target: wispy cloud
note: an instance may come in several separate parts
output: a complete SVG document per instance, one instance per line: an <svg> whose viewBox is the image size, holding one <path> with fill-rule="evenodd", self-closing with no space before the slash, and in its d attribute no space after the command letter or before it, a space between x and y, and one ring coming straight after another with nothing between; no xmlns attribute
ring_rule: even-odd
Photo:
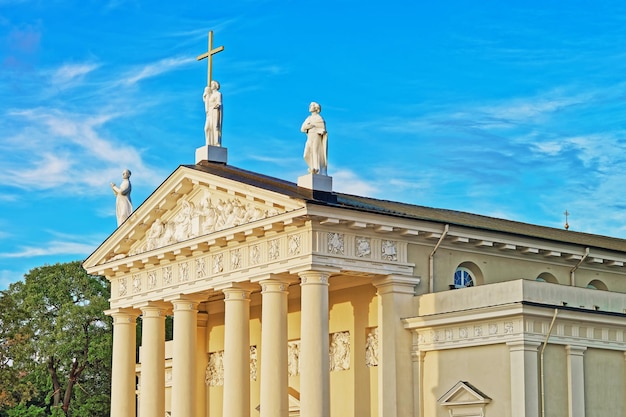
<svg viewBox="0 0 626 417"><path fill-rule="evenodd" d="M57 89L67 88L78 83L83 80L86 75L97 69L99 65L95 63L75 63L71 64L65 64L58 68L50 72L50 83Z"/></svg>
<svg viewBox="0 0 626 417"><path fill-rule="evenodd" d="M24 246L19 248L16 252L4 253L0 253L0 257L7 258L28 258L55 255L75 255L82 256L90 254L98 245L74 242L56 241L50 241L44 246L35 247L33 246Z"/></svg>
<svg viewBox="0 0 626 417"><path fill-rule="evenodd" d="M177 69L185 65L195 62L195 58L183 57L178 57L174 58L166 58L154 63L149 64L130 71L127 75L122 77L120 84L127 85L132 85L146 79L155 77L160 75Z"/></svg>
<svg viewBox="0 0 626 417"><path fill-rule="evenodd" d="M121 115L117 114L86 115L47 109L34 109L12 113L13 117L18 117L27 122L29 133L26 140L22 132L10 140L13 154L11 159L0 157L0 182L25 189L51 189L63 187L65 192L86 193L96 188L104 192L111 178L118 178L122 169L128 167L156 185L162 175L146 165L140 151L132 146L111 138L105 138L100 132L106 123ZM91 161L87 165L80 161Z"/></svg>

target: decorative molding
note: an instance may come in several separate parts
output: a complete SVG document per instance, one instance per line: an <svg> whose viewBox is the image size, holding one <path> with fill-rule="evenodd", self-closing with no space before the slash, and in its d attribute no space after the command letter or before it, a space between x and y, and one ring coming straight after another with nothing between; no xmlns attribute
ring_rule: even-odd
<svg viewBox="0 0 626 417"><path fill-rule="evenodd" d="M293 234L288 236L288 255L291 256L299 255L301 253L302 245L302 238L301 234Z"/></svg>
<svg viewBox="0 0 626 417"><path fill-rule="evenodd" d="M371 239L368 237L356 236L355 240L356 242L356 256L360 258L370 258L372 253L371 248Z"/></svg>
<svg viewBox="0 0 626 417"><path fill-rule="evenodd" d="M118 279L118 296L122 297L127 295L127 279L126 277L122 277Z"/></svg>
<svg viewBox="0 0 626 417"><path fill-rule="evenodd" d="M142 289L142 283L141 274L133 274L132 277L133 294L140 293Z"/></svg>
<svg viewBox="0 0 626 417"><path fill-rule="evenodd" d="M397 248L397 242L390 240L382 240L381 245L381 256L383 260L392 261L398 261Z"/></svg>
<svg viewBox="0 0 626 417"><path fill-rule="evenodd" d="M189 263L186 261L179 263L179 282L185 282L189 281Z"/></svg>
<svg viewBox="0 0 626 417"><path fill-rule="evenodd" d="M344 255L344 234L335 232L327 232L327 249L328 253L338 255Z"/></svg>
<svg viewBox="0 0 626 417"><path fill-rule="evenodd" d="M148 289L151 290L156 288L157 286L157 274L156 270L152 270L147 273L148 281Z"/></svg>
<svg viewBox="0 0 626 417"><path fill-rule="evenodd" d="M268 260L272 261L277 260L280 256L280 240L277 238L269 241L268 256Z"/></svg>

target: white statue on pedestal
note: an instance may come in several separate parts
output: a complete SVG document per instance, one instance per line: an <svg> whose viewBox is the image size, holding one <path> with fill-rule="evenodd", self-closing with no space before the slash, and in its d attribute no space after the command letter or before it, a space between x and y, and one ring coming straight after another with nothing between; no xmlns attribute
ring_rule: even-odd
<svg viewBox="0 0 626 417"><path fill-rule="evenodd" d="M316 174L327 175L327 133L324 119L320 116L321 107L318 103L312 102L309 107L311 114L302 124L301 131L307 135L307 139L304 151L304 158L308 166L309 173Z"/></svg>
<svg viewBox="0 0 626 417"><path fill-rule="evenodd" d="M131 170L125 169L122 174L123 180L118 188L114 182L110 184L113 191L116 196L116 214L118 227L129 217L132 212L131 191L131 184L130 182Z"/></svg>
<svg viewBox="0 0 626 417"><path fill-rule="evenodd" d="M223 117L222 94L219 92L220 86L218 82L213 80L204 90L203 99L205 106L206 117L205 128L206 145L211 146L221 146L222 122Z"/></svg>

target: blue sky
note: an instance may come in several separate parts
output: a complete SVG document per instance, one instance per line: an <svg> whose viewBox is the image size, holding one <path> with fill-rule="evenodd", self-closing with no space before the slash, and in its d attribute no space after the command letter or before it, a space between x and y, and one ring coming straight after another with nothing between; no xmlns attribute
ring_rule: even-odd
<svg viewBox="0 0 626 417"><path fill-rule="evenodd" d="M572 230L626 238L626 21L626 3L618 1L465 1L415 2L392 0L381 2L345 1L179 1L174 2L118 0L0 0L0 290L35 266L86 258L116 228L114 197L108 183L120 181L122 169L131 168L135 208L180 164L193 164L195 148L204 144L202 91L206 82L206 63L194 59L206 50L208 29L215 30L214 46L224 45L225 51L215 56L213 77L220 82L225 106L223 144L229 151L229 164L295 182L307 169L302 157L305 136L298 131L311 101L320 102L329 133L329 175L334 176L334 190L423 205L465 211L553 227L562 227L566 208Z"/></svg>

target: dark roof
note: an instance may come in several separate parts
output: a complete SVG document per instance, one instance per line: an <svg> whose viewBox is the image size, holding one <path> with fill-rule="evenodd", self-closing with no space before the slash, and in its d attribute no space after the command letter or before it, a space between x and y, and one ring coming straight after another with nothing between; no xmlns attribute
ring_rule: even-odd
<svg viewBox="0 0 626 417"><path fill-rule="evenodd" d="M356 210L405 218L428 221L492 231L573 244L590 247L626 252L626 240L610 237L542 226L502 219L459 211L435 208L334 192L318 192L299 187L295 183L237 168L227 165L205 162L198 165L185 165L185 167L209 173L253 186L282 194L292 198L304 200L311 203Z"/></svg>

